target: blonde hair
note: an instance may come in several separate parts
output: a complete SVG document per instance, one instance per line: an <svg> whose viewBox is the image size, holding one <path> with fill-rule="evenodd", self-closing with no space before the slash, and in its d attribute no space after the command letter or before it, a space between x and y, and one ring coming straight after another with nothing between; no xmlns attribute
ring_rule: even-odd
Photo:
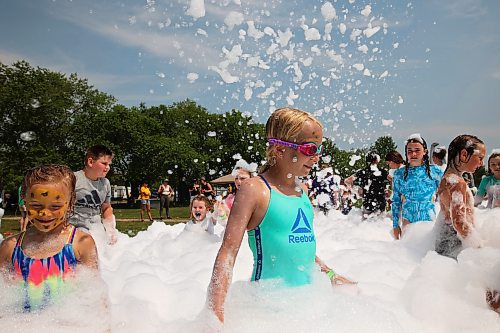
<svg viewBox="0 0 500 333"><path fill-rule="evenodd" d="M21 197L25 200L28 191L33 185L40 184L45 184L49 183L53 184L62 183L67 187L70 193L70 201L68 204L68 214L73 212L76 196L75 188L76 184L76 177L70 168L64 165L48 164L50 165L43 165L30 169L26 174L22 184L21 193Z"/></svg>
<svg viewBox="0 0 500 333"><path fill-rule="evenodd" d="M307 112L297 109L286 107L275 110L268 119L266 125L266 136L268 140L272 138L295 143L306 121L311 121L318 124L322 128L323 128L322 124L313 116ZM260 168L260 173L263 173L276 163L277 149L276 145L268 145L266 152L266 163Z"/></svg>

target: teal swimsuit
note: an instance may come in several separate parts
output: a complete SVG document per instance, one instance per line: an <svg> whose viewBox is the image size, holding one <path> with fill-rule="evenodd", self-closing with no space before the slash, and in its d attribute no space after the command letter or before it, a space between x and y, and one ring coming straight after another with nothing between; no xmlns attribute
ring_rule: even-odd
<svg viewBox="0 0 500 333"><path fill-rule="evenodd" d="M304 190L300 197L284 195L271 188L264 177L260 176L270 190L270 199L267 211L260 225L254 229L248 231L248 242L253 254L254 263L251 281L277 278L281 279L288 285L296 286L310 283L313 269L315 264L316 242L313 227L313 208L307 195Z"/></svg>

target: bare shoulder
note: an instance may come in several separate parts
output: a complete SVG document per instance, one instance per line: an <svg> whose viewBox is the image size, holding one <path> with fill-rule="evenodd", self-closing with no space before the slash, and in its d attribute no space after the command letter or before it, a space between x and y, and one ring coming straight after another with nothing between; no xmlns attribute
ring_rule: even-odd
<svg viewBox="0 0 500 333"><path fill-rule="evenodd" d="M73 242L73 247L77 261L88 267L93 268L98 268L97 251L95 242L91 235L82 231L77 230L75 234L75 238Z"/></svg>
<svg viewBox="0 0 500 333"><path fill-rule="evenodd" d="M79 247L88 247L92 248L93 246L95 249L95 242L93 238L90 234L87 233L77 229L75 235L74 241L73 243Z"/></svg>
<svg viewBox="0 0 500 333"><path fill-rule="evenodd" d="M93 255L96 251L96 246L93 237L89 234L80 230L76 230L75 237L74 236L73 247L78 260L89 255Z"/></svg>
<svg viewBox="0 0 500 333"><path fill-rule="evenodd" d="M3 240L0 244L0 267L3 267L10 262L11 257L18 239L18 238L22 234L18 234L9 237Z"/></svg>
<svg viewBox="0 0 500 333"><path fill-rule="evenodd" d="M263 180L259 177L254 177L244 181L241 185L240 189L238 190L238 194L243 193L251 195L255 195L260 194L264 191L269 192L269 190L267 186Z"/></svg>
<svg viewBox="0 0 500 333"><path fill-rule="evenodd" d="M445 186L449 187L451 192L458 191L464 192L467 188L467 184L464 179L460 176L455 174L445 174L443 178L446 181Z"/></svg>

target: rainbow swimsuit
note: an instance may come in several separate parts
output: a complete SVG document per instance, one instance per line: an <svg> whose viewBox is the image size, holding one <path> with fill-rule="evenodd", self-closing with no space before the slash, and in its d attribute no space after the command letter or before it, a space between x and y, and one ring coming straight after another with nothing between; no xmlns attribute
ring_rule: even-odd
<svg viewBox="0 0 500 333"><path fill-rule="evenodd" d="M61 251L50 257L42 259L32 258L25 255L22 249L22 243L25 235L25 231L19 237L13 252L12 258L12 262L16 275L22 279L22 284L25 297L23 306L26 311L42 308L48 304L55 298L62 293L65 288L64 283L65 278L74 271L77 262L72 245L77 227L71 226L72 230L69 234L68 239Z"/></svg>

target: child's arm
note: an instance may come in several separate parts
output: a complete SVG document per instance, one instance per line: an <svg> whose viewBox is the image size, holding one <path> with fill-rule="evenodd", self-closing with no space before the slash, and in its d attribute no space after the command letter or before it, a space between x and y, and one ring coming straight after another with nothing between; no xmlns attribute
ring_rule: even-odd
<svg viewBox="0 0 500 333"><path fill-rule="evenodd" d="M113 209L111 205L111 203L106 202L104 203L103 203L101 207L102 215L103 219L107 219L113 216Z"/></svg>
<svg viewBox="0 0 500 333"><path fill-rule="evenodd" d="M12 267L12 261L11 263L12 256L15 246L17 242L17 237L20 235L16 235L7 238L3 241L0 244L0 273L5 273L9 271Z"/></svg>
<svg viewBox="0 0 500 333"><path fill-rule="evenodd" d="M474 206L476 206L476 207L480 205L484 199L487 193L487 185L488 181L487 178L483 178L480 183L478 190L474 198Z"/></svg>
<svg viewBox="0 0 500 333"><path fill-rule="evenodd" d="M113 209L111 205L111 203L105 203L107 202L103 203L101 207L102 211L102 222L106 231L107 239L109 244L115 244L117 240L116 218L115 217L113 213Z"/></svg>
<svg viewBox="0 0 500 333"><path fill-rule="evenodd" d="M77 230L73 244L75 255L78 262L89 268L98 269L98 258L96 246L94 240L91 235L81 231Z"/></svg>
<svg viewBox="0 0 500 333"><path fill-rule="evenodd" d="M400 213L402 206L402 198L401 200L402 195L400 191L400 179L396 175L393 179L393 191L391 209L392 209L393 231L395 239L399 239L401 234L401 229L399 225L399 219Z"/></svg>
<svg viewBox="0 0 500 333"><path fill-rule="evenodd" d="M454 228L462 239L465 239L468 235L470 231L470 226L467 220L466 197L468 188L467 184L464 180L460 179L458 183L451 186L450 191L451 196L450 201L450 213L452 224Z"/></svg>
<svg viewBox="0 0 500 333"><path fill-rule="evenodd" d="M217 201L214 205L214 209L213 213L211 217L212 223L215 225L217 222L222 225L226 225L229 214L229 209L224 201Z"/></svg>
<svg viewBox="0 0 500 333"><path fill-rule="evenodd" d="M343 276L338 274L332 269L327 266L318 256L315 256L315 263L320 267L321 271L327 275L331 281L332 285L352 284L356 284L358 282L354 282Z"/></svg>
<svg viewBox="0 0 500 333"><path fill-rule="evenodd" d="M217 255L214 265L210 284L208 289L207 304L209 309L211 309L220 321L224 322L224 303L232 278L232 274L234 265L240 246L248 225L260 203L264 201L262 194L264 184L257 184L258 180L251 179L243 183L235 200L227 225L222 244Z"/></svg>

